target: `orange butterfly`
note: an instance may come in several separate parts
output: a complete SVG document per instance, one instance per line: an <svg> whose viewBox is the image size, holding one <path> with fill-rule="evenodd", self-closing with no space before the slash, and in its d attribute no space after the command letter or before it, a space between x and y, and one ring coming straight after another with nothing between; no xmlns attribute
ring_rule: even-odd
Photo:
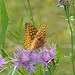
<svg viewBox="0 0 75 75"><path fill-rule="evenodd" d="M38 48L43 46L45 44L46 40L46 28L44 23L41 24L38 30L31 24L30 23L26 23L25 26L25 37L23 41L24 45L27 49L34 50Z"/></svg>

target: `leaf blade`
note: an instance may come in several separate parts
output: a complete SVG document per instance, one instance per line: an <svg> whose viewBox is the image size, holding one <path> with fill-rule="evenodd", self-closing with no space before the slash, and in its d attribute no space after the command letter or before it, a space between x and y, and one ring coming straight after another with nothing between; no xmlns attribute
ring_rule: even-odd
<svg viewBox="0 0 75 75"><path fill-rule="evenodd" d="M7 75L14 75L14 74L16 70L17 66L13 67L9 70L9 71Z"/></svg>
<svg viewBox="0 0 75 75"><path fill-rule="evenodd" d="M0 72L4 71L4 70L8 68L6 67L5 67L1 69Z"/></svg>
<svg viewBox="0 0 75 75"><path fill-rule="evenodd" d="M25 3L24 5L25 9L29 18L30 18L30 16L28 12L28 9Z"/></svg>
<svg viewBox="0 0 75 75"><path fill-rule="evenodd" d="M61 55L60 49L58 44L56 44L56 49L57 55L56 53L57 59L58 61L60 58L60 53Z"/></svg>
<svg viewBox="0 0 75 75"><path fill-rule="evenodd" d="M21 32L23 20L23 18L21 18L19 25L19 32Z"/></svg>
<svg viewBox="0 0 75 75"><path fill-rule="evenodd" d="M4 47L5 37L8 24L8 17L5 6L4 1L5 0L1 0L1 28L2 26L1 35L1 42L4 49Z"/></svg>
<svg viewBox="0 0 75 75"><path fill-rule="evenodd" d="M22 39L19 37L21 36L19 36L10 30L9 29L9 33L17 40L22 43L23 43Z"/></svg>

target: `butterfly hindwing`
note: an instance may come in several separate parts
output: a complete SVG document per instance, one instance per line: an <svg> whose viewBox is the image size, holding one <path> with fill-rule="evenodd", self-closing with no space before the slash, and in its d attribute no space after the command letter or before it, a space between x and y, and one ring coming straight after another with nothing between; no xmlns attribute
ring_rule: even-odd
<svg viewBox="0 0 75 75"><path fill-rule="evenodd" d="M30 23L26 23L25 26L25 37L23 41L24 45L28 50L29 48L31 43L35 37L36 33L37 33L37 29L31 24Z"/></svg>
<svg viewBox="0 0 75 75"><path fill-rule="evenodd" d="M25 37L23 41L24 45L28 50L32 41L30 37Z"/></svg>

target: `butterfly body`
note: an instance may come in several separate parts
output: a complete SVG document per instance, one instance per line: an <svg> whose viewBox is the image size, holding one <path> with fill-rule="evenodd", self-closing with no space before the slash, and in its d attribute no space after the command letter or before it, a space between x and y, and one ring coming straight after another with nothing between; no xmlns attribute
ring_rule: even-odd
<svg viewBox="0 0 75 75"><path fill-rule="evenodd" d="M30 50L34 50L40 47L43 47L44 43L45 43L43 38L42 37L38 38L40 37L38 37L34 38L34 39L30 46Z"/></svg>
<svg viewBox="0 0 75 75"><path fill-rule="evenodd" d="M27 49L34 50L38 48L43 46L46 41L46 31L45 24L43 23L41 24L39 29L37 30L34 26L29 23L26 23L25 26L25 35L24 42L23 40L24 45Z"/></svg>

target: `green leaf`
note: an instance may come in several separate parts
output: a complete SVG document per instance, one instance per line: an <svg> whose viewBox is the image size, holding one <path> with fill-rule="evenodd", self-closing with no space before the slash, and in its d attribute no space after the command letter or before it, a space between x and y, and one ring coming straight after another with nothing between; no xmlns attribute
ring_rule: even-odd
<svg viewBox="0 0 75 75"><path fill-rule="evenodd" d="M22 47L26 50L27 50L23 43L21 43Z"/></svg>
<svg viewBox="0 0 75 75"><path fill-rule="evenodd" d="M1 36L0 38L0 50L1 48ZM1 35L1 31L0 33Z"/></svg>
<svg viewBox="0 0 75 75"><path fill-rule="evenodd" d="M0 48L0 49L2 53L1 53L4 58L6 58L8 56L6 51L4 49Z"/></svg>
<svg viewBox="0 0 75 75"><path fill-rule="evenodd" d="M5 71L3 70L7 69L7 67L3 67L5 68L0 69L0 72Z"/></svg>
<svg viewBox="0 0 75 75"><path fill-rule="evenodd" d="M23 41L20 36L19 36L10 30L9 29L9 33L17 40L22 43L23 43Z"/></svg>
<svg viewBox="0 0 75 75"><path fill-rule="evenodd" d="M61 55L60 49L58 44L56 44L56 49L57 55L56 53L57 59L55 60L59 60L60 58L60 53Z"/></svg>
<svg viewBox="0 0 75 75"><path fill-rule="evenodd" d="M47 69L45 72L45 75L50 75L49 71Z"/></svg>
<svg viewBox="0 0 75 75"><path fill-rule="evenodd" d="M71 56L63 56L66 58L71 58Z"/></svg>
<svg viewBox="0 0 75 75"><path fill-rule="evenodd" d="M43 74L43 70L42 66L39 66L40 75L45 75Z"/></svg>
<svg viewBox="0 0 75 75"><path fill-rule="evenodd" d="M1 0L1 28L2 26L1 35L1 42L4 49L4 47L5 37L8 24L8 17L5 6L4 1L5 0Z"/></svg>
<svg viewBox="0 0 75 75"><path fill-rule="evenodd" d="M70 57L72 56L72 52L69 53Z"/></svg>
<svg viewBox="0 0 75 75"><path fill-rule="evenodd" d="M0 50L1 48L1 41L0 43Z"/></svg>
<svg viewBox="0 0 75 75"><path fill-rule="evenodd" d="M61 19L66 19L64 20L68 19L64 16L60 16Z"/></svg>
<svg viewBox="0 0 75 75"><path fill-rule="evenodd" d="M25 71L25 67L22 67L23 74L26 75Z"/></svg>
<svg viewBox="0 0 75 75"><path fill-rule="evenodd" d="M40 25L38 25L37 29L39 29Z"/></svg>
<svg viewBox="0 0 75 75"><path fill-rule="evenodd" d="M24 4L24 6L27 12L28 12L27 6Z"/></svg>
<svg viewBox="0 0 75 75"><path fill-rule="evenodd" d="M60 4L58 4L57 7L65 8L64 7L64 6Z"/></svg>
<svg viewBox="0 0 75 75"><path fill-rule="evenodd" d="M36 73L32 71L32 75L38 75Z"/></svg>
<svg viewBox="0 0 75 75"><path fill-rule="evenodd" d="M14 75L16 70L17 66L15 66L11 68L10 69L7 75Z"/></svg>
<svg viewBox="0 0 75 75"><path fill-rule="evenodd" d="M50 66L50 69L52 73L55 71L56 65L57 64Z"/></svg>
<svg viewBox="0 0 75 75"><path fill-rule="evenodd" d="M60 7L64 8L64 6L60 4L56 3L54 3L52 4L58 6L56 7Z"/></svg>
<svg viewBox="0 0 75 75"><path fill-rule="evenodd" d="M51 69L49 68L47 68L46 72L45 70L45 75L52 75Z"/></svg>
<svg viewBox="0 0 75 75"><path fill-rule="evenodd" d="M30 16L28 12L27 6L24 4L24 6L26 10L28 16L30 19Z"/></svg>
<svg viewBox="0 0 75 75"><path fill-rule="evenodd" d="M75 31L75 26L73 27L73 30ZM75 32L74 33L75 33Z"/></svg>
<svg viewBox="0 0 75 75"><path fill-rule="evenodd" d="M21 32L23 20L23 18L21 18L19 25L19 32Z"/></svg>

